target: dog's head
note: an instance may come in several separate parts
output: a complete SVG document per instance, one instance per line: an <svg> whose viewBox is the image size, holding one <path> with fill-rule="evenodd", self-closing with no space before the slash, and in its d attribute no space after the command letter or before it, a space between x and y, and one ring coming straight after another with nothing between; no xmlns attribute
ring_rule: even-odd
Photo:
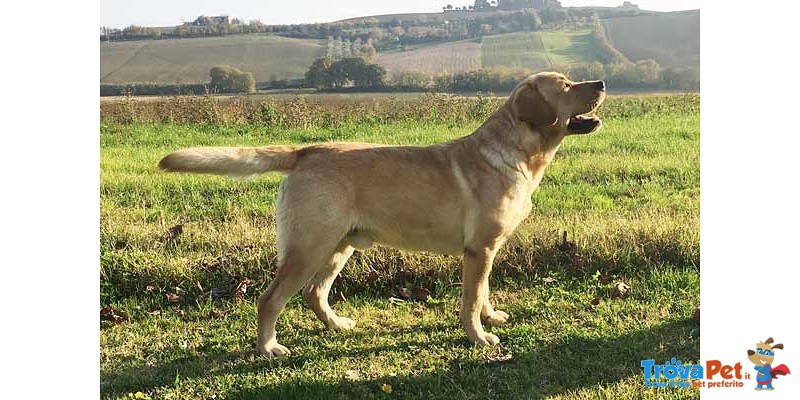
<svg viewBox="0 0 800 400"><path fill-rule="evenodd" d="M531 124L539 130L553 130L561 135L576 134L586 134L596 131L601 125L600 119L593 113L605 99L605 85L603 81L572 82L563 74L552 72L542 72L530 76L517 86L510 95L511 110L517 119Z"/></svg>
<svg viewBox="0 0 800 400"><path fill-rule="evenodd" d="M771 336L766 341L756 343L756 350L747 350L748 358L751 362L758 366L761 366L771 364L774 360L774 349L783 349L783 343L772 344L774 340Z"/></svg>

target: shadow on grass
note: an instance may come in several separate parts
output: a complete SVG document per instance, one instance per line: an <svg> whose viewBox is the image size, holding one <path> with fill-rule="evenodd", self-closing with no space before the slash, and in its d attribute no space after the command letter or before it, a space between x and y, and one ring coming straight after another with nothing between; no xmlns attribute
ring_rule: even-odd
<svg viewBox="0 0 800 400"><path fill-rule="evenodd" d="M392 398L460 399L471 398L537 398L606 385L628 378L641 376L640 360L652 358L661 361L671 358L697 361L699 357L698 323L690 320L674 320L655 326L629 332L613 337L591 337L568 335L552 341L534 345L519 343L526 340L511 328L503 338L502 353L513 352L513 359L502 362L458 358L434 372L409 371L409 375L352 381L343 378L336 380L289 378L277 384L259 387L236 387L225 399L273 399ZM159 366L135 368L101 375L102 380L109 382L117 381L113 389L104 391L103 395L122 395L133 390L146 390L173 384L176 372L183 378L227 374L256 374L274 368L301 368L309 363L318 363L323 368L327 360L343 357L366 357L386 351L400 351L414 347L423 348L427 345L412 338L389 345L369 346L352 349L334 349L317 352L311 357L300 355L274 360L258 357L251 362L235 362L251 355L225 352L182 358ZM403 330L435 332L446 327L437 325L424 327L414 326ZM467 346L466 341L451 339L439 346ZM380 390L385 383L392 387L392 395L387 395Z"/></svg>

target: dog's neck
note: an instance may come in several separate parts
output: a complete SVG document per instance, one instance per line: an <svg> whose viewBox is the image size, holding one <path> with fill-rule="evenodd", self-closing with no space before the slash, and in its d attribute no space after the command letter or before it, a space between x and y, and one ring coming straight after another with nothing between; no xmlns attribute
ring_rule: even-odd
<svg viewBox="0 0 800 400"><path fill-rule="evenodd" d="M476 149L485 160L497 170L504 171L507 175L516 179L520 175L534 187L538 185L547 166L552 160L564 137L555 133L555 129L551 132L537 128L526 122L516 120L507 103L489 117L487 121L472 134L464 139L473 141L477 144Z"/></svg>

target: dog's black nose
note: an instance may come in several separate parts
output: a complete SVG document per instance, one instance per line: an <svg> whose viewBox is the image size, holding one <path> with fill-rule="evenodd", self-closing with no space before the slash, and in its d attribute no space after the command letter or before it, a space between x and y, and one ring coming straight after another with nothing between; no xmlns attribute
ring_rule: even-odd
<svg viewBox="0 0 800 400"><path fill-rule="evenodd" d="M752 350L748 350L747 353L748 355L752 355L756 352Z"/></svg>
<svg viewBox="0 0 800 400"><path fill-rule="evenodd" d="M606 87L604 81L600 80L601 81L597 81L595 85L596 85L597 90L602 90L602 91L606 90Z"/></svg>

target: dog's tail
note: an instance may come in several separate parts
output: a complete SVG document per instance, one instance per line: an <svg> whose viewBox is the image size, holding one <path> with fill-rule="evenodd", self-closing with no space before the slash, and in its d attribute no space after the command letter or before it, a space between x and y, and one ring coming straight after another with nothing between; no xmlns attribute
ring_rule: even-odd
<svg viewBox="0 0 800 400"><path fill-rule="evenodd" d="M179 150L172 153L161 159L158 165L160 169L170 172L180 172L203 173L242 177L255 175L271 171L289 172L295 165L298 158L298 151L302 148L298 146L267 146L265 147L198 147Z"/></svg>

